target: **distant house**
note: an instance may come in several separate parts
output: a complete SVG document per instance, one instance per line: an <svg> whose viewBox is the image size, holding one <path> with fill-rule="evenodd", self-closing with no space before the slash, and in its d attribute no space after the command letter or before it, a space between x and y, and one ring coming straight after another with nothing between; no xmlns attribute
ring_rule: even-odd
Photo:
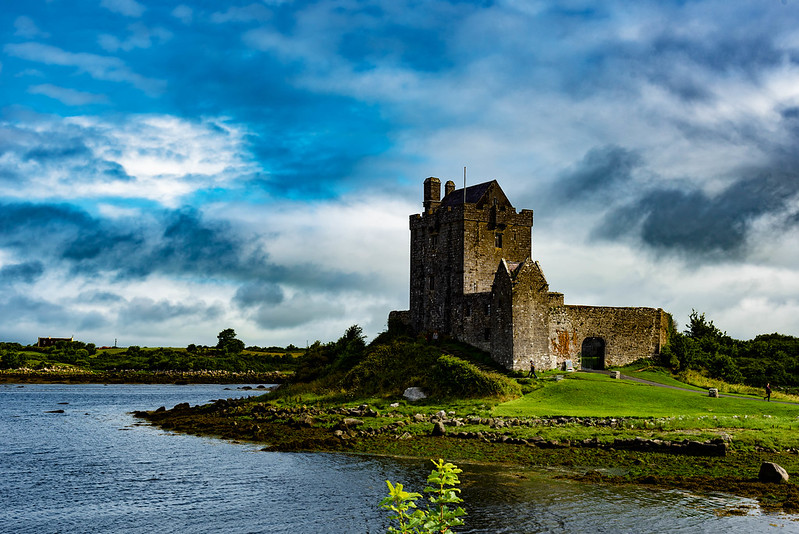
<svg viewBox="0 0 799 534"><path fill-rule="evenodd" d="M508 369L527 371L532 361L537 369L567 368L572 365L585 369L600 369L610 365L624 365L637 359L657 355L667 340L669 317L661 308L581 306L564 304L564 294L550 291L540 264L532 259L532 239L533 211L524 209L517 213L496 180L456 190L453 181L446 182L442 200L439 179L431 177L424 182L424 213L410 216L411 243L410 310L393 312L388 320L404 323L417 333L428 335L432 340L446 335L490 352L494 359Z"/></svg>
<svg viewBox="0 0 799 534"><path fill-rule="evenodd" d="M57 343L62 341L67 342L74 342L74 337L67 338L45 337L38 337L37 347L46 347L53 346Z"/></svg>

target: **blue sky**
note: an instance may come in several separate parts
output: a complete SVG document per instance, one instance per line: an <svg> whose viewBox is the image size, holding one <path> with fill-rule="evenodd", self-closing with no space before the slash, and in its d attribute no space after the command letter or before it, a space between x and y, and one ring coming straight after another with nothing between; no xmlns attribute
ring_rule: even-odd
<svg viewBox="0 0 799 534"><path fill-rule="evenodd" d="M799 336L799 37L799 3L793 0L588 2L485 1L257 1L31 0L3 4L0 22L0 339L30 343L38 336L69 336L103 345L179 346L216 343L216 333L231 326L248 345L282 345L337 338L350 324L360 324L370 337L384 329L388 312L408 306L408 215L421 211L422 180L429 175L460 183L466 165L470 184L497 178L516 208L535 209L534 250L554 291L563 292L569 304L663 307L683 326L692 308L707 314L721 329L740 339L775 331Z"/></svg>

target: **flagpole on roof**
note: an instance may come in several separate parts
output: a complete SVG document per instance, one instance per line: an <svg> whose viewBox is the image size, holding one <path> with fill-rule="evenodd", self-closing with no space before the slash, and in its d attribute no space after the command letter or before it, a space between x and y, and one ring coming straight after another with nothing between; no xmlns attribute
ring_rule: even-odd
<svg viewBox="0 0 799 534"><path fill-rule="evenodd" d="M465 208L466 200L466 166L464 166L463 177L463 196L464 194L463 202Z"/></svg>

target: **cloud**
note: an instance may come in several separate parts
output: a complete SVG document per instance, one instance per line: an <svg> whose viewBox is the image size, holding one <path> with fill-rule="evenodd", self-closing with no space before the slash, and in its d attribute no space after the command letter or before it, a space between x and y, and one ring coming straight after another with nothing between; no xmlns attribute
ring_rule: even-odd
<svg viewBox="0 0 799 534"><path fill-rule="evenodd" d="M60 101L65 104L73 106L83 106L89 104L109 104L108 98L104 95L95 94L57 86L50 84L42 84L29 87L30 94L40 94Z"/></svg>
<svg viewBox="0 0 799 534"><path fill-rule="evenodd" d="M604 147L591 149L577 165L569 172L564 174L554 185L553 195L567 201L573 201L589 198L594 202L600 201L608 202L607 195L618 193L618 190L631 182L632 174L642 163L640 155L630 150L615 146Z"/></svg>
<svg viewBox="0 0 799 534"><path fill-rule="evenodd" d="M149 298L137 297L120 306L117 319L120 323L133 325L168 324L190 320L204 321L218 319L222 313L221 307L217 305L208 306L205 302L186 300L175 303L165 299L156 300Z"/></svg>
<svg viewBox="0 0 799 534"><path fill-rule="evenodd" d="M252 282L241 285L237 290L233 300L238 305L245 308L265 304L274 305L280 304L284 299L284 292L278 284L267 282L268 283L258 282Z"/></svg>
<svg viewBox="0 0 799 534"><path fill-rule="evenodd" d="M794 203L799 196L799 172L771 169L751 169L743 173L723 191L711 194L688 184L682 189L659 187L643 191L640 196L620 207L609 212L596 230L596 235L612 239L632 235L643 244L657 252L676 253L696 261L714 261L725 258L740 258L749 252L753 228L764 218L772 218L768 223L777 233L786 227L799 228L797 217L799 209Z"/></svg>
<svg viewBox="0 0 799 534"><path fill-rule="evenodd" d="M134 24L129 27L130 35L126 40L120 40L116 35L106 34L101 34L98 38L98 42L103 49L112 53L119 51L130 51L137 48L146 49L151 47L155 44L163 44L172 38L172 33L164 28L158 27L151 29L141 24Z"/></svg>
<svg viewBox="0 0 799 534"><path fill-rule="evenodd" d="M35 281L44 273L44 265L38 261L31 261L26 263L14 264L10 264L0 267L0 285L10 285L18 283L25 283L29 284Z"/></svg>
<svg viewBox="0 0 799 534"><path fill-rule="evenodd" d="M45 117L18 123L0 122L0 150L5 154L0 160L0 175L15 176L16 188L3 191L4 195L35 199L58 198L93 198L144 199L175 208L183 199L203 190L243 185L258 169L247 154L246 131L228 125L221 119L207 119L200 122L186 121L175 117L146 115L142 116L129 116L120 124L92 117L81 116L60 120ZM41 91L63 96L62 92L50 87L43 87ZM67 93L73 97L89 96Z"/></svg>
<svg viewBox="0 0 799 534"><path fill-rule="evenodd" d="M140 17L146 9L144 6L134 0L101 0L100 5L110 11L130 17Z"/></svg>
<svg viewBox="0 0 799 534"><path fill-rule="evenodd" d="M214 13L211 17L211 23L220 24L231 22L263 22L272 19L272 12L263 5L254 3L241 7L230 7L224 12Z"/></svg>
<svg viewBox="0 0 799 534"><path fill-rule="evenodd" d="M191 7L184 4L181 4L173 9L172 14L175 18L179 19L182 23L187 25L192 23L194 15L194 11Z"/></svg>
<svg viewBox="0 0 799 534"><path fill-rule="evenodd" d="M147 78L134 72L121 60L115 57L101 56L88 53L77 53L69 52L53 46L34 42L15 44L8 44L4 46L4 51L9 55L30 61L51 65L70 67L75 67L78 73L85 73L98 80L125 83L129 83L152 97L163 92L166 88L166 81Z"/></svg>
<svg viewBox="0 0 799 534"><path fill-rule="evenodd" d="M20 16L14 21L15 35L28 39L39 38L48 38L49 34L40 30L32 19L26 16Z"/></svg>

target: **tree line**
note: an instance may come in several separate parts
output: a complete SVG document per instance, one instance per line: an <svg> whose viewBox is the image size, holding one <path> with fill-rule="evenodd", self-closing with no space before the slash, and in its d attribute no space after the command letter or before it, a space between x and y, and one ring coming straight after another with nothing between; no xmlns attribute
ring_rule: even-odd
<svg viewBox="0 0 799 534"><path fill-rule="evenodd" d="M59 341L50 347L24 346L19 343L0 342L0 369L15 369L29 366L40 369L62 364L95 371L128 370L157 371L198 371L202 370L240 372L246 371L263 372L292 370L296 365L294 354L296 347L270 347L266 350L255 347L245 348L244 342L238 339L234 330L229 327L218 334L218 343L213 347L191 344L184 349L162 348L149 349L134 345L122 350L98 350L95 344L78 341Z"/></svg>
<svg viewBox="0 0 799 534"><path fill-rule="evenodd" d="M690 370L694 370L729 383L761 387L767 383L792 388L799 387L799 338L776 333L759 335L750 340L736 340L726 334L702 313L693 310L684 331L680 332L672 327L668 344L663 349L660 356L661 364L676 373Z"/></svg>

